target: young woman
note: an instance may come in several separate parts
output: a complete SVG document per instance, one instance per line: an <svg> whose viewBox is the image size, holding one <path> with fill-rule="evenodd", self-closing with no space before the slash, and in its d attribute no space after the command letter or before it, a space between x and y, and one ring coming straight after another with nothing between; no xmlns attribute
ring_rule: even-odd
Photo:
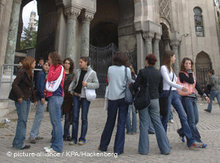
<svg viewBox="0 0 220 163"><path fill-rule="evenodd" d="M107 100L108 98L107 120L102 134L100 143L99 148L100 151L107 151L108 146L110 142L115 123L116 117L118 111L118 118L117 131L115 139L114 148L114 153L121 154L124 152L125 132L125 127L128 109L128 104L124 101L125 95L125 88L126 84L127 84L125 75L125 71L127 71L127 76L129 84L133 81L131 77L131 73L129 68L127 68L128 64L128 55L122 52L116 52L113 57L112 64L113 65L108 68L108 73L107 75L108 79L108 83Z"/></svg>
<svg viewBox="0 0 220 163"><path fill-rule="evenodd" d="M55 152L62 152L63 148L63 136L62 132L61 115L61 106L63 102L64 92L63 86L64 86L65 73L64 69L62 65L62 61L58 53L57 52L53 52L49 54L48 59L50 66L47 78L48 83L49 82L58 84L58 87L56 90L49 91L47 89L46 93L46 97L48 98L48 105L51 123L53 128L52 131L52 139L51 143L52 143L50 147L46 147L44 148L46 152L50 153ZM61 78L61 81L58 83L58 78Z"/></svg>
<svg viewBox="0 0 220 163"><path fill-rule="evenodd" d="M185 137L186 135L187 141L187 146L191 149L196 148L200 148L202 145L202 143L199 143L195 141L192 135L189 125L187 121L187 117L184 110L183 106L181 102L180 96L177 91L178 88L184 92L185 92L189 91L184 87L176 83L177 79L177 78L173 70L172 66L175 62L176 59L173 51L165 51L164 59L163 60L163 64L161 67L161 72L163 79L163 91L161 95L162 96L168 96L170 88L171 88L170 94L168 100L168 112L166 116L162 116L162 123L164 127L165 131L167 131L167 125L171 108L171 103L179 115L180 120L183 130Z"/></svg>
<svg viewBox="0 0 220 163"><path fill-rule="evenodd" d="M45 79L49 69L49 64L47 60L43 65L43 70L38 72L37 75L35 82L35 88L37 92L37 104L35 118L33 123L31 132L30 133L30 143L36 144L36 140L39 140L44 138L38 136L39 134L39 130L44 113L45 95L44 96L45 84Z"/></svg>
<svg viewBox="0 0 220 163"><path fill-rule="evenodd" d="M73 78L73 74L74 64L71 58L66 58L65 60L64 58L63 64L65 72L64 90L64 100L62 106L62 111L65 116L64 128L64 132L63 137L64 141L71 141L70 132L69 130L71 121L72 120L72 116L73 100L73 96L69 93L68 89L70 84L71 83Z"/></svg>
<svg viewBox="0 0 220 163"><path fill-rule="evenodd" d="M193 73L193 62L189 57L188 59L187 57L183 59L181 65L181 69L179 73L179 79L177 83L187 88L188 90L187 92L183 92L180 90L178 90L178 92L182 97L182 102L187 115L188 124L189 124L192 134L193 138L198 142L202 143L200 134L196 126L199 120L198 110L196 102L197 100L197 98L195 90L197 90L200 95L203 96L209 103L209 99L207 96L202 90ZM201 148L205 148L207 145L203 143ZM181 129L177 131L181 136L182 129Z"/></svg>
<svg viewBox="0 0 220 163"><path fill-rule="evenodd" d="M34 58L30 56L27 56L23 61L22 66L17 75L12 85L13 95L15 98L15 104L18 117L18 118L15 137L13 141L13 147L17 149L26 149L30 148L30 145L25 145L24 143L26 135L26 126L29 112L30 108L31 99L33 99L36 104L36 97L34 96L33 85L33 75L32 70L35 68L36 62Z"/></svg>
<svg viewBox="0 0 220 163"><path fill-rule="evenodd" d="M139 88L144 91L144 92L149 91L150 97L151 98L150 102L150 106L145 108L141 110L139 110L140 126L140 133L138 151L141 154L148 154L149 152L149 142L148 131L150 126L150 122L152 122L155 132L157 140L158 145L160 149L161 154L168 155L170 152L170 145L165 131L161 122L160 116L159 97L159 88L161 88L162 82L162 77L160 73L157 69L153 68L157 60L155 56L152 54L146 56L145 61L146 67L140 71L134 85L137 88L135 89ZM149 90L147 90L146 89L146 84L149 80Z"/></svg>
<svg viewBox="0 0 220 163"><path fill-rule="evenodd" d="M72 145L77 144L77 141L79 145L84 145L86 142L86 135L88 127L88 114L90 103L91 102L86 99L85 91L85 87L89 89L98 89L99 87L99 82L95 71L90 67L89 58L87 57L80 57L79 63L80 69L77 69L75 76L69 87L69 91L73 96L73 108L72 113L73 111L72 131L72 142L69 144ZM78 141L78 132L79 120L80 106L82 106L81 115L82 122L81 131L81 135Z"/></svg>

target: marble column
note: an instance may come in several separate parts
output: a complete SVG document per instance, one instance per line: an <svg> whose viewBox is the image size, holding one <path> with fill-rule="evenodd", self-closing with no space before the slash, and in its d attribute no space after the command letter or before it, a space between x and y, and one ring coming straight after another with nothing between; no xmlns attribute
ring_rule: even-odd
<svg viewBox="0 0 220 163"><path fill-rule="evenodd" d="M139 30L136 34L137 46L137 67L139 71L140 69L144 68L145 63L144 62L144 55L145 57L144 52L144 41L142 35L142 34Z"/></svg>
<svg viewBox="0 0 220 163"><path fill-rule="evenodd" d="M171 41L171 45L172 49L174 52L176 57L176 61L174 65L174 69L176 74L178 74L180 69L180 59L179 61L180 58L179 53L179 49L180 41L176 40L172 40L174 41Z"/></svg>
<svg viewBox="0 0 220 163"><path fill-rule="evenodd" d="M89 52L90 40L90 23L93 18L94 14L85 12L85 15L82 20L82 26L81 30L82 28L81 39L81 56L89 56Z"/></svg>
<svg viewBox="0 0 220 163"><path fill-rule="evenodd" d="M152 49L152 40L154 36L154 33L148 32L144 32L143 36L145 40L145 44L146 52L145 54L148 55L148 54L152 54L153 50Z"/></svg>
<svg viewBox="0 0 220 163"><path fill-rule="evenodd" d="M65 13L67 17L67 26L66 43L66 57L70 57L75 63L77 59L76 48L76 44L75 40L76 36L76 32L77 18L80 14L81 10L77 8L70 6L72 7L69 7L65 8Z"/></svg>
<svg viewBox="0 0 220 163"><path fill-rule="evenodd" d="M18 29L19 21L20 10L21 4L21 0L14 0L13 3L12 7L12 11L10 21L9 29L8 34L7 45L5 59L5 64L14 64L15 54L17 38Z"/></svg>
<svg viewBox="0 0 220 163"><path fill-rule="evenodd" d="M153 46L154 49L153 50L155 57L156 55L157 61L155 65L155 68L159 69L160 67L160 57L159 46L159 42L161 38L161 35L160 34L156 34Z"/></svg>

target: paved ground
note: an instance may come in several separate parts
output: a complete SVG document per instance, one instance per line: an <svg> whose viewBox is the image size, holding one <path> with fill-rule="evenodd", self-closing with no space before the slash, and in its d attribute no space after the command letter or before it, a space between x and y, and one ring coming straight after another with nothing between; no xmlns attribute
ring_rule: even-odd
<svg viewBox="0 0 220 163"><path fill-rule="evenodd" d="M220 108L215 103L212 114L203 111L208 105L201 102L198 105L199 108L200 120L198 127L204 141L209 146L205 149L189 150L184 143L181 142L175 130L180 127L179 121L176 113L174 113L174 124L169 124L168 135L172 148L171 154L167 156L162 155L161 156L156 142L155 135L150 135L150 151L149 155L139 155L137 152L139 134L133 135L126 135L125 148L124 153L118 157L112 154L115 132L114 132L111 143L108 149L108 153L100 153L97 149L99 144L100 138L106 119L106 111L101 107L97 107L94 105L90 108L89 117L89 129L87 135L87 144L83 146L76 145L74 146L69 146L68 142L64 142L64 151L62 154L49 156L44 153L43 147L49 146L51 127L48 111L45 114L39 134L45 138L36 144L31 146L30 150L15 150L11 146L15 131L17 116L15 111L6 116L12 121L5 126L1 125L0 132L0 143L1 141L0 150L0 162L6 163L13 162L26 162L30 163L41 162L65 162L69 161L76 162L115 162L113 161L122 162L153 162L157 163L161 162L172 163L182 162L193 163L216 163L220 162ZM27 126L27 138L29 137L29 133L33 122L35 111L33 107L30 113Z"/></svg>

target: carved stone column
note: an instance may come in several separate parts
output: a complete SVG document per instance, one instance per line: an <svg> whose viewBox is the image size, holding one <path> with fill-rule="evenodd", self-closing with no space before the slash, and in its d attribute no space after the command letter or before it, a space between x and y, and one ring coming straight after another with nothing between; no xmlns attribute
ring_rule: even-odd
<svg viewBox="0 0 220 163"><path fill-rule="evenodd" d="M174 69L177 75L179 73L180 67L180 63L179 65L180 61L179 50L180 41L176 40L172 40L174 41L171 41L171 46L173 51L174 51L176 58L176 62L174 64Z"/></svg>
<svg viewBox="0 0 220 163"><path fill-rule="evenodd" d="M75 51L76 47L74 46L76 46L75 42L76 34L76 28L77 18L80 14L81 10L72 6L65 8L65 13L67 17L67 31L66 40L67 38L66 43L66 57L70 57L75 63L77 59L76 49Z"/></svg>
<svg viewBox="0 0 220 163"><path fill-rule="evenodd" d="M144 42L141 31L139 31L136 33L137 47L137 67L139 71L140 69L144 68L145 63L144 60L144 55L145 57L144 52Z"/></svg>
<svg viewBox="0 0 220 163"><path fill-rule="evenodd" d="M155 57L156 55L157 61L155 65L155 68L159 69L160 67L160 57L159 46L159 42L161 39L161 35L160 34L156 34L156 35L153 46L154 49L153 50Z"/></svg>
<svg viewBox="0 0 220 163"><path fill-rule="evenodd" d="M152 54L153 50L152 49L152 40L154 36L154 33L148 32L144 32L143 36L145 40L145 44L146 52L145 54L148 55L148 54Z"/></svg>
<svg viewBox="0 0 220 163"><path fill-rule="evenodd" d="M12 7L12 11L10 21L8 36L7 42L7 46L5 58L5 63L8 64L14 64L15 53L16 47L17 37L19 21L20 10L21 4L21 0L14 0L13 3Z"/></svg>
<svg viewBox="0 0 220 163"><path fill-rule="evenodd" d="M89 56L89 52L90 38L89 39L90 31L90 23L93 18L94 14L86 12L85 13L85 14L82 20L82 26L81 41L81 56Z"/></svg>

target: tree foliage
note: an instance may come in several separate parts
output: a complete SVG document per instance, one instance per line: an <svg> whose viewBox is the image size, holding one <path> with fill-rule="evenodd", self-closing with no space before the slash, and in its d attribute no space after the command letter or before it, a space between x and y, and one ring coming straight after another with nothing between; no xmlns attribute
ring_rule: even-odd
<svg viewBox="0 0 220 163"><path fill-rule="evenodd" d="M24 27L24 30L21 38L20 47L21 50L25 49L34 48L36 47L37 39L37 31L33 30L32 28L28 28Z"/></svg>

